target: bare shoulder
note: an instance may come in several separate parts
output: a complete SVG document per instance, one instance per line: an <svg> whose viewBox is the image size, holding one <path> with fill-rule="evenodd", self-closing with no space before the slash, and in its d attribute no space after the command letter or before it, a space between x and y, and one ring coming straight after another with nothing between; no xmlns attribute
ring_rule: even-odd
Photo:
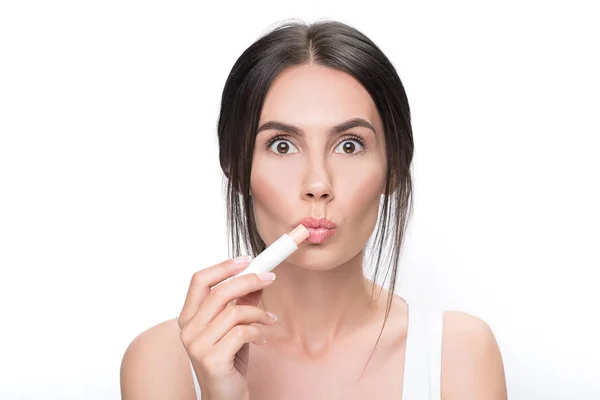
<svg viewBox="0 0 600 400"><path fill-rule="evenodd" d="M179 338L179 327L176 320L172 319L158 324L142 332L134 338L125 351L121 364L120 375L121 393L122 399L162 399L166 398L195 399L195 395L190 366L185 349Z"/></svg>
<svg viewBox="0 0 600 400"><path fill-rule="evenodd" d="M507 395L504 370L502 357L495 337L489 325L481 319L473 315L458 311L445 311L443 315L442 366L441 380L442 400L449 400L459 399L464 400L476 399L481 400L507 400Z"/></svg>

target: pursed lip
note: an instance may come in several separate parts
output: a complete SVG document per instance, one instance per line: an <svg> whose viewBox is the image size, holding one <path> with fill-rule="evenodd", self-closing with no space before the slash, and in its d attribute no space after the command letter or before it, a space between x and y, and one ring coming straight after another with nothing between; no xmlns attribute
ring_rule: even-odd
<svg viewBox="0 0 600 400"><path fill-rule="evenodd" d="M301 224L306 227L309 232L309 237L305 240L310 243L323 243L335 234L337 230L336 224L326 218L322 218L318 219L311 217L305 217L298 222L298 224Z"/></svg>
<svg viewBox="0 0 600 400"><path fill-rule="evenodd" d="M319 219L311 217L306 217L297 222L303 225L307 228L311 228L318 229L318 228L335 229L337 225L325 217Z"/></svg>

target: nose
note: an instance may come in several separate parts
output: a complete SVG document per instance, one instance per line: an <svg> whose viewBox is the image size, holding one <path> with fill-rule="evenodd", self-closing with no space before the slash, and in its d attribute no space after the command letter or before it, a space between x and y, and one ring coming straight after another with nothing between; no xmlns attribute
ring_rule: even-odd
<svg viewBox="0 0 600 400"><path fill-rule="evenodd" d="M313 164L310 168L310 170L306 176L305 182L302 193L303 200L312 202L319 201L330 202L334 197L332 187L327 172L322 168L318 168Z"/></svg>
<svg viewBox="0 0 600 400"><path fill-rule="evenodd" d="M319 200L321 199L328 202L333 198L333 194L329 187L321 184L315 184L309 188L304 191L303 198L306 200Z"/></svg>

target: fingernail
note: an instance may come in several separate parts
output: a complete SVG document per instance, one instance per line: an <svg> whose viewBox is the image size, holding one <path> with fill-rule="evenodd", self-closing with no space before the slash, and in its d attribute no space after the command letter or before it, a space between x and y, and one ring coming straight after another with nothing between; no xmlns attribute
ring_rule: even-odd
<svg viewBox="0 0 600 400"><path fill-rule="evenodd" d="M267 273L263 273L257 274L260 279L263 280L267 281L271 281L275 280L275 274L271 272L265 272Z"/></svg>
<svg viewBox="0 0 600 400"><path fill-rule="evenodd" d="M248 255L244 256L242 256L234 258L233 261L234 264L243 264L251 261L252 257Z"/></svg>
<svg viewBox="0 0 600 400"><path fill-rule="evenodd" d="M269 316L273 321L277 321L278 319L277 315L274 314L268 311L267 312L267 313Z"/></svg>

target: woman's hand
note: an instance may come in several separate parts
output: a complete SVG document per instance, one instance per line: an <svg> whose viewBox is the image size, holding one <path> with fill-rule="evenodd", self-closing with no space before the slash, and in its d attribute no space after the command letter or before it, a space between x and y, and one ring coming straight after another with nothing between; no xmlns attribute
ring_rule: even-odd
<svg viewBox="0 0 600 400"><path fill-rule="evenodd" d="M213 287L219 283L244 270L250 261L250 257L240 257L210 267L195 273L192 278L184 305L178 320L181 331L180 338L190 358L200 386L203 399L240 400L249 398L246 380L249 357L249 342L264 344L264 336L258 328L249 324L256 323L268 325L275 323L266 311L257 307L262 295L262 290L273 282L274 277L263 280L256 274L246 274Z"/></svg>

